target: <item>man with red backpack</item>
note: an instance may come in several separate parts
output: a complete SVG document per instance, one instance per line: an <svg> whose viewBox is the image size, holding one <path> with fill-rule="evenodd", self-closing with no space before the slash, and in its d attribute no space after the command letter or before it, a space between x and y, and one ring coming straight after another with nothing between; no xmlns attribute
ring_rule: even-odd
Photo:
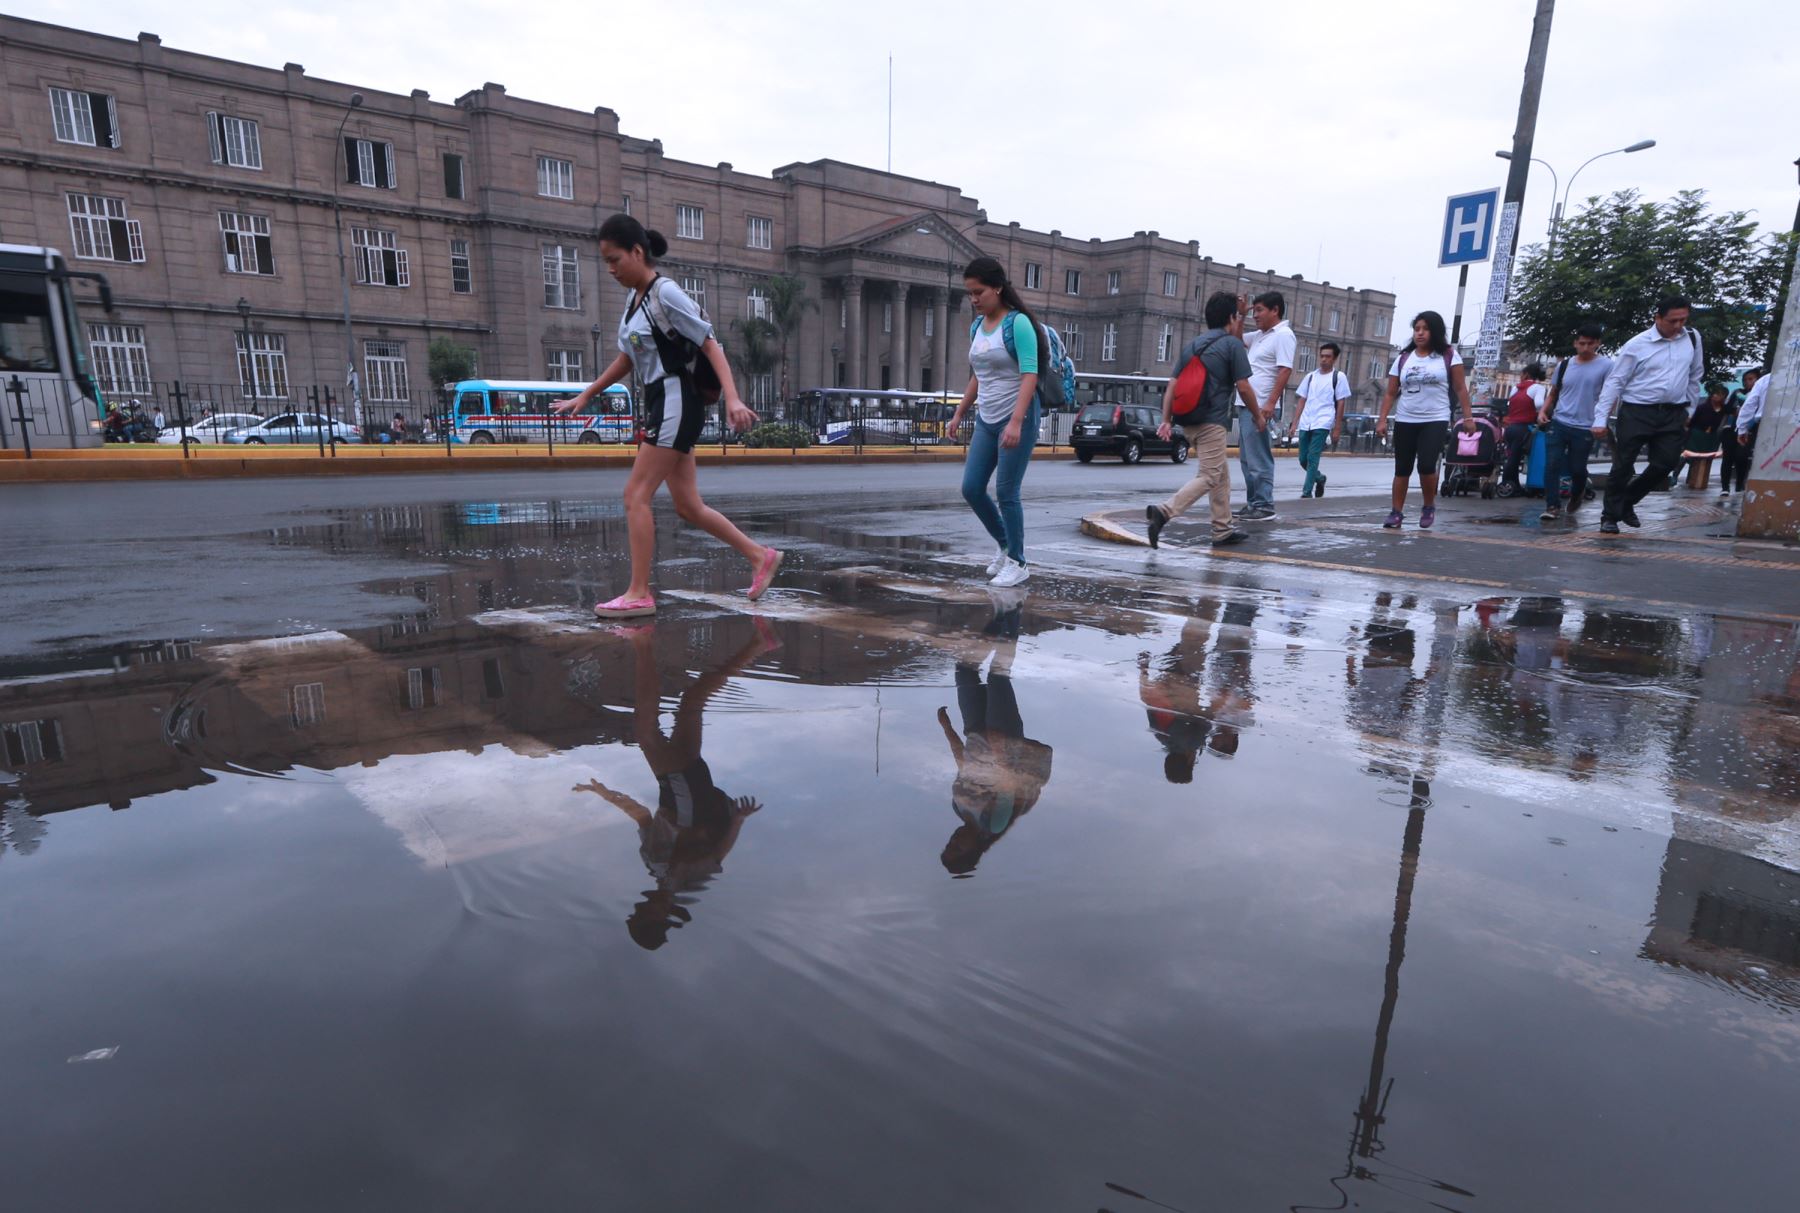
<svg viewBox="0 0 1800 1213"><path fill-rule="evenodd" d="M1234 396L1253 411L1258 403L1250 382L1251 368L1247 350L1241 338L1243 319L1237 297L1220 290L1207 299L1203 313L1209 329L1189 343L1165 392L1158 436L1169 441L1177 424L1192 445L1196 476L1162 504L1146 506L1150 547L1158 547L1161 530L1203 496L1209 496L1214 547L1242 543L1247 533L1234 527L1231 514L1227 435L1232 417Z"/></svg>
<svg viewBox="0 0 1800 1213"><path fill-rule="evenodd" d="M1501 481L1510 485L1515 492L1519 489L1519 469L1528 457L1547 392L1545 384L1546 370L1540 363L1531 363L1523 372L1520 385L1509 399L1504 420L1504 436L1506 455Z"/></svg>

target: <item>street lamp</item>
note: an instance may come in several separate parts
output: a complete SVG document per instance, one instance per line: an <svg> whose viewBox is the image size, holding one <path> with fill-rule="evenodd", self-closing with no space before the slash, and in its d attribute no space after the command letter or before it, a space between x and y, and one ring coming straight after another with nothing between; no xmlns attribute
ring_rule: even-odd
<svg viewBox="0 0 1800 1213"><path fill-rule="evenodd" d="M256 395L256 378L249 323L252 306L246 298L240 297L236 303L235 308L240 317L242 331L245 396L253 399Z"/></svg>
<svg viewBox="0 0 1800 1213"><path fill-rule="evenodd" d="M596 323L591 330L593 354L593 374L597 378L599 374L599 344L602 333L602 327Z"/></svg>
<svg viewBox="0 0 1800 1213"><path fill-rule="evenodd" d="M947 393L951 390L950 375L950 316L955 312L953 288L955 246L952 239L947 239L945 262L945 322L941 336L943 354L942 358L940 394ZM979 218L967 229L959 229L944 216L933 211L934 217L956 236L964 236L986 220ZM921 225L914 228L917 233L928 235L935 234L932 228Z"/></svg>
<svg viewBox="0 0 1800 1213"><path fill-rule="evenodd" d="M336 134L333 161L333 208L340 276L344 332L346 343L346 384L352 388L354 421L358 429L362 428L362 399L355 371L356 362L352 329L349 283L341 219L340 183L343 179L336 176L338 150L344 147L342 133L352 112L364 104L363 94L352 93ZM344 165L346 178L349 171L348 151L344 151Z"/></svg>
<svg viewBox="0 0 1800 1213"><path fill-rule="evenodd" d="M1553 211L1550 222L1549 239L1549 253L1554 256L1556 239L1568 200L1576 178L1583 169L1597 160L1611 155L1636 153L1656 146L1656 139L1646 139L1625 147L1600 153L1583 162L1571 175L1568 185L1563 191L1561 201L1556 200L1556 174L1546 162L1534 157L1533 161L1542 165L1551 172L1553 179ZM1495 156L1511 161L1511 153L1499 150Z"/></svg>

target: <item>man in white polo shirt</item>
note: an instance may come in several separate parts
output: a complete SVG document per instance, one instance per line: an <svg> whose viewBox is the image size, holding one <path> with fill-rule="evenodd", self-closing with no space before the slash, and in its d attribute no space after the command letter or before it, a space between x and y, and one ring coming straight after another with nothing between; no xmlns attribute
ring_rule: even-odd
<svg viewBox="0 0 1800 1213"><path fill-rule="evenodd" d="M1658 302L1653 327L1627 341L1616 357L1597 401L1594 427L1603 427L1616 412L1615 457L1607 478L1600 532L1618 535L1620 521L1635 528L1641 524L1634 507L1655 485L1666 484L1681 459L1690 412L1701 398L1705 353L1698 333L1688 327L1691 306L1685 297L1667 296ZM1633 477L1635 459L1647 447L1649 452L1647 469Z"/></svg>
<svg viewBox="0 0 1800 1213"><path fill-rule="evenodd" d="M1318 367L1303 378L1297 391L1300 407L1287 433L1290 440L1299 432L1298 458L1307 473L1300 497L1323 497L1327 478L1321 467L1322 455L1328 441L1335 441L1341 433L1345 401L1353 394L1348 380L1335 366L1341 349L1335 342L1325 342L1319 348Z"/></svg>
<svg viewBox="0 0 1800 1213"><path fill-rule="evenodd" d="M1240 416L1239 441L1241 467L1246 485L1246 508L1239 518L1248 522L1270 521L1277 517L1274 507L1274 460L1272 442L1274 418L1293 369L1297 347L1296 335L1286 320L1284 296L1272 290L1254 298L1251 314L1258 332L1247 338L1251 371L1250 383L1258 403L1255 407L1247 406Z"/></svg>

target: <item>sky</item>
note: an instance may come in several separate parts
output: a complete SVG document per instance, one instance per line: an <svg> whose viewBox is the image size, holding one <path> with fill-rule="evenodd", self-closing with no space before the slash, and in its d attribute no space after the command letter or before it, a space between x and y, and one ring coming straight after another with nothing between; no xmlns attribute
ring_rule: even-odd
<svg viewBox="0 0 1800 1213"><path fill-rule="evenodd" d="M13 0L14 14L129 38L146 29L171 47L274 67L297 61L315 76L402 94L421 87L445 103L492 80L517 97L618 112L623 132L662 140L669 157L763 173L786 163L831 158L883 168L889 159L888 59L893 56L892 170L952 185L982 204L991 221L1112 239L1151 228L1224 262L1397 293L1397 330L1418 309L1452 312L1457 272L1435 264L1446 197L1504 184L1507 165L1492 154L1511 145L1534 7L1532 0L1290 0L1274 5L1113 0L1105 5L848 5L779 0L686 0L681 6L520 4L515 0L439 0L430 6L274 0L247 9L240 2L126 3L121 0ZM1568 182L1587 157L1649 138L1655 149L1602 159L1581 172L1574 198L1631 187L1654 199L1703 188L1715 209L1746 210L1769 231L1793 225L1797 185L1800 12L1785 0L1561 0L1555 13L1534 151ZM1552 205L1550 174L1534 164L1520 224L1521 246L1543 239ZM1478 328L1488 269L1471 272L1464 339Z"/></svg>

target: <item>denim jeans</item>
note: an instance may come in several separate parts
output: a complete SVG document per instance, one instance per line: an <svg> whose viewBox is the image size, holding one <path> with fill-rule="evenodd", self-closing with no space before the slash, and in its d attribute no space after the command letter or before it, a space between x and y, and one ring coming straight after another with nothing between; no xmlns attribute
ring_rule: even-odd
<svg viewBox="0 0 1800 1213"><path fill-rule="evenodd" d="M1272 509L1274 504L1274 459L1269 429L1257 429L1247 409L1240 408L1238 417L1240 464L1246 487L1246 508L1267 507Z"/></svg>
<svg viewBox="0 0 1800 1213"><path fill-rule="evenodd" d="M1553 422L1546 437L1544 486L1547 506L1559 505L1560 499L1557 494L1563 475L1570 478L1569 501L1578 504L1583 498L1587 487L1589 459L1595 440L1591 430Z"/></svg>
<svg viewBox="0 0 1800 1213"><path fill-rule="evenodd" d="M1023 519L1020 489L1038 437L1040 409L1035 399L1022 425L1019 444L1007 449L1000 442L1007 422L992 423L977 417L966 459L961 493L985 528L1012 559L1024 564ZM997 471L997 501L988 493L988 484Z"/></svg>
<svg viewBox="0 0 1800 1213"><path fill-rule="evenodd" d="M1321 459L1330 435L1329 428L1300 430L1298 453L1299 461L1306 470L1306 476L1303 484L1302 497L1311 496L1316 481L1323 481L1325 477L1321 470Z"/></svg>

